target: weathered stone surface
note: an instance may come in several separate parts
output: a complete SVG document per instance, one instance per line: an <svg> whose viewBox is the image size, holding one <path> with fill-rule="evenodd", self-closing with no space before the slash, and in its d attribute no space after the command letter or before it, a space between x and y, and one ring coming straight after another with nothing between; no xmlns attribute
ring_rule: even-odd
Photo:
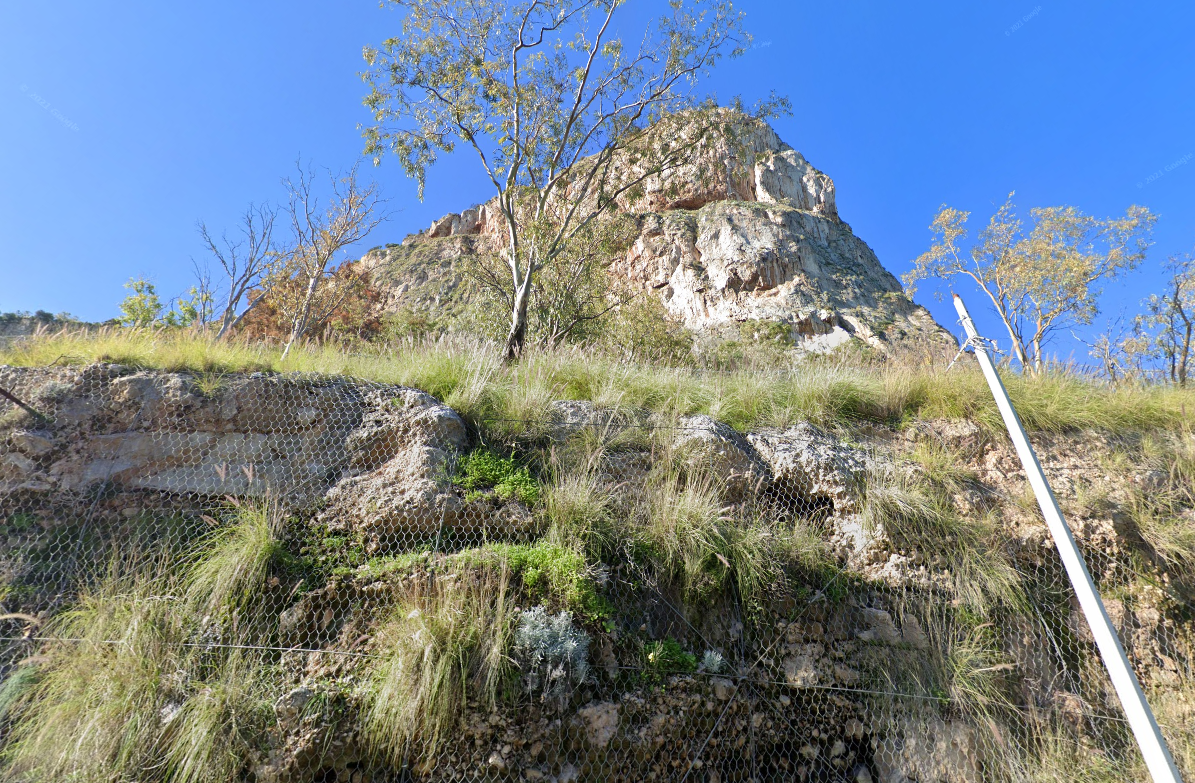
<svg viewBox="0 0 1195 783"><path fill-rule="evenodd" d="M367 397L368 408L360 424L345 441L349 474L326 494L327 505L321 516L333 528L362 530L369 535L375 549L410 542L397 540L395 535L419 536L456 523L462 503L450 484L449 459L467 445L467 433L464 423L454 411L423 392L400 388L371 392Z"/></svg>
<svg viewBox="0 0 1195 783"><path fill-rule="evenodd" d="M448 460L467 444L466 426L456 413L423 392L402 388L254 374L232 377L201 394L192 375L160 372L130 372L111 366L99 366L51 380L44 371L5 368L5 382L32 398L50 383L62 386L43 402L49 424L44 431L15 430L4 437L5 449L0 455L0 492L53 489L76 496L103 482L122 490L148 490L190 497L274 497L293 505L305 505L328 493L327 509L341 527L374 528L380 536L400 526L413 531L452 520L458 502L447 481ZM44 470L38 462L54 459Z"/></svg>
<svg viewBox="0 0 1195 783"><path fill-rule="evenodd" d="M600 702L589 704L579 709L577 713L584 725L585 729L586 740L592 748L606 748L617 732L619 724L619 716L618 705L612 702Z"/></svg>
<svg viewBox="0 0 1195 783"><path fill-rule="evenodd" d="M975 730L962 722L932 717L921 720L904 717L897 719L896 730L884 736L872 736L873 760L881 783L971 783L982 780Z"/></svg>
<svg viewBox="0 0 1195 783"><path fill-rule="evenodd" d="M16 431L10 437L11 443L15 449L32 458L39 458L47 454L54 449L55 445L53 438L44 433L25 431Z"/></svg>
<svg viewBox="0 0 1195 783"><path fill-rule="evenodd" d="M898 280L883 268L872 250L838 220L782 202L773 203L713 202L697 211L647 215L639 238L615 268L633 282L657 291L671 317L700 332L756 321L788 324L794 344L809 351L825 351L854 338L882 351L909 337L945 345L953 339L933 322L927 312L905 299Z"/></svg>
<svg viewBox="0 0 1195 783"><path fill-rule="evenodd" d="M820 676L816 664L816 658L811 654L807 653L788 657L783 663L783 670L786 683L792 688L803 688L818 685L820 681Z"/></svg>
<svg viewBox="0 0 1195 783"><path fill-rule="evenodd" d="M857 634L857 638L862 641L875 642L891 645L899 644L903 641L901 632L897 628L891 614L886 610L864 607L860 611L864 627Z"/></svg>
<svg viewBox="0 0 1195 783"><path fill-rule="evenodd" d="M747 439L728 425L703 414L682 417L677 424L673 445L679 463L695 474L711 476L723 490L728 500L737 500L769 483L771 478L768 468Z"/></svg>
<svg viewBox="0 0 1195 783"><path fill-rule="evenodd" d="M767 429L747 434L747 439L770 469L777 484L782 485L792 493L812 499L819 498L832 504L834 514L847 514L858 510L858 483L867 465L866 455L859 450L844 444L831 435L806 422L802 422L785 429Z"/></svg>

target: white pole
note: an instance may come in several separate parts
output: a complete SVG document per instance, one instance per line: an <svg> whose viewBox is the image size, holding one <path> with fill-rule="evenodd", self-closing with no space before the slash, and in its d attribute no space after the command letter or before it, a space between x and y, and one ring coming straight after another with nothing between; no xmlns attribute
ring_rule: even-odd
<svg viewBox="0 0 1195 783"><path fill-rule="evenodd" d="M955 293L953 302L1024 467L1054 541L1129 723L1139 745L1146 765L1155 783L1181 783L1181 778L1154 717L1069 528L1065 522L1035 453L1027 438L996 369L960 297Z"/></svg>

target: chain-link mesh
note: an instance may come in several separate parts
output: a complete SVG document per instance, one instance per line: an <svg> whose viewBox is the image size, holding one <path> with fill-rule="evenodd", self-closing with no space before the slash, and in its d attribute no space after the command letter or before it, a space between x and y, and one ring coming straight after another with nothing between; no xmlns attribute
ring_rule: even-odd
<svg viewBox="0 0 1195 783"><path fill-rule="evenodd" d="M497 781L841 781L1136 780L1147 776L1054 548L1006 440L967 422L917 422L895 430L872 427L832 434L808 425L742 434L706 416L674 417L576 402L552 402L536 420L467 421L424 392L336 377L175 374L97 365L84 368L0 369L0 385L22 404L0 400L0 745L10 780ZM1047 470L1180 766L1193 771L1190 568L1192 443L1172 433L1111 440L1088 434L1036 438Z"/></svg>

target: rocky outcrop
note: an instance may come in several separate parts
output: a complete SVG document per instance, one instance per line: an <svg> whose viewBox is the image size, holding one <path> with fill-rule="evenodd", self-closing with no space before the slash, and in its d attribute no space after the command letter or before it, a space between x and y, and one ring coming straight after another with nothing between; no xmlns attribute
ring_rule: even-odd
<svg viewBox="0 0 1195 783"><path fill-rule="evenodd" d="M646 216L640 236L616 268L620 275L657 293L672 316L694 331L719 332L751 321L787 326L789 340L797 347L816 352L826 352L855 339L882 351L908 340L945 346L951 339L924 310L905 299L898 280L883 268L872 251L841 222L779 202L768 204L716 202L694 212L676 212Z"/></svg>
<svg viewBox="0 0 1195 783"><path fill-rule="evenodd" d="M663 175L651 176L618 203L622 210L639 221L639 234L623 258L614 259L609 269L616 281L649 290L663 301L670 318L710 340L742 339L743 325L760 323L787 334L785 343L800 351L824 353L855 341L883 353L908 348L937 351L956 345L952 336L905 296L898 280L882 266L872 249L839 218L833 181L782 140L769 125L744 119L735 135L713 135L694 148L691 161ZM471 294L455 259L500 249L505 243L504 222L494 201L436 220L428 230L397 245L372 250L361 263L391 290L390 307L439 308L450 290L458 300Z"/></svg>
<svg viewBox="0 0 1195 783"><path fill-rule="evenodd" d="M771 476L767 466L744 437L729 426L706 415L694 415L680 418L672 444L678 462L690 471L715 476L728 500L736 501L758 492L771 483Z"/></svg>
<svg viewBox="0 0 1195 783"><path fill-rule="evenodd" d="M347 470L343 478L326 493L326 507L320 516L333 529L352 529L366 534L374 550L401 543L400 538L426 536L440 529L456 527L462 503L450 482L449 462L469 444L465 425L456 412L424 393L401 387L369 391L365 396L366 410L360 425L346 439Z"/></svg>
<svg viewBox="0 0 1195 783"><path fill-rule="evenodd" d="M341 526L384 530L400 521L407 526L452 523L453 498L447 488L449 460L467 444L465 425L456 413L425 393L396 386L378 386L335 379L287 377L253 374L210 380L190 374L136 371L116 365L96 365L82 370L0 368L0 384L27 400L40 417L15 409L0 460L0 496L34 492L81 498L100 487L180 498L274 498L291 507L308 506L321 498Z"/></svg>

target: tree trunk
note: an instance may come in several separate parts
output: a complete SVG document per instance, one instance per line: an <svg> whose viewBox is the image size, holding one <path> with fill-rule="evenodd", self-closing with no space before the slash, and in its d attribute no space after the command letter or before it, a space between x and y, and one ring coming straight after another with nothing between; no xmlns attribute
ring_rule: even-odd
<svg viewBox="0 0 1195 783"><path fill-rule="evenodd" d="M1189 324L1186 325L1179 366L1178 380L1180 388L1185 388L1187 384L1188 378L1189 362L1192 350L1192 343L1195 336L1195 325Z"/></svg>
<svg viewBox="0 0 1195 783"><path fill-rule="evenodd" d="M296 320L290 337L281 357L285 361L294 343L301 338L306 329L315 292L320 278L314 275L310 278L302 309L299 316Z"/></svg>
<svg viewBox="0 0 1195 783"><path fill-rule="evenodd" d="M226 309L221 320L221 324L215 339L217 341L223 338L225 334L229 331L233 324L234 318L233 311L230 309Z"/></svg>
<svg viewBox="0 0 1195 783"><path fill-rule="evenodd" d="M504 361L514 361L521 357L525 346L528 319L527 314L529 301L531 276L527 275L524 279L524 283L516 288L514 305L512 309L512 317L510 330L507 337L504 355Z"/></svg>

